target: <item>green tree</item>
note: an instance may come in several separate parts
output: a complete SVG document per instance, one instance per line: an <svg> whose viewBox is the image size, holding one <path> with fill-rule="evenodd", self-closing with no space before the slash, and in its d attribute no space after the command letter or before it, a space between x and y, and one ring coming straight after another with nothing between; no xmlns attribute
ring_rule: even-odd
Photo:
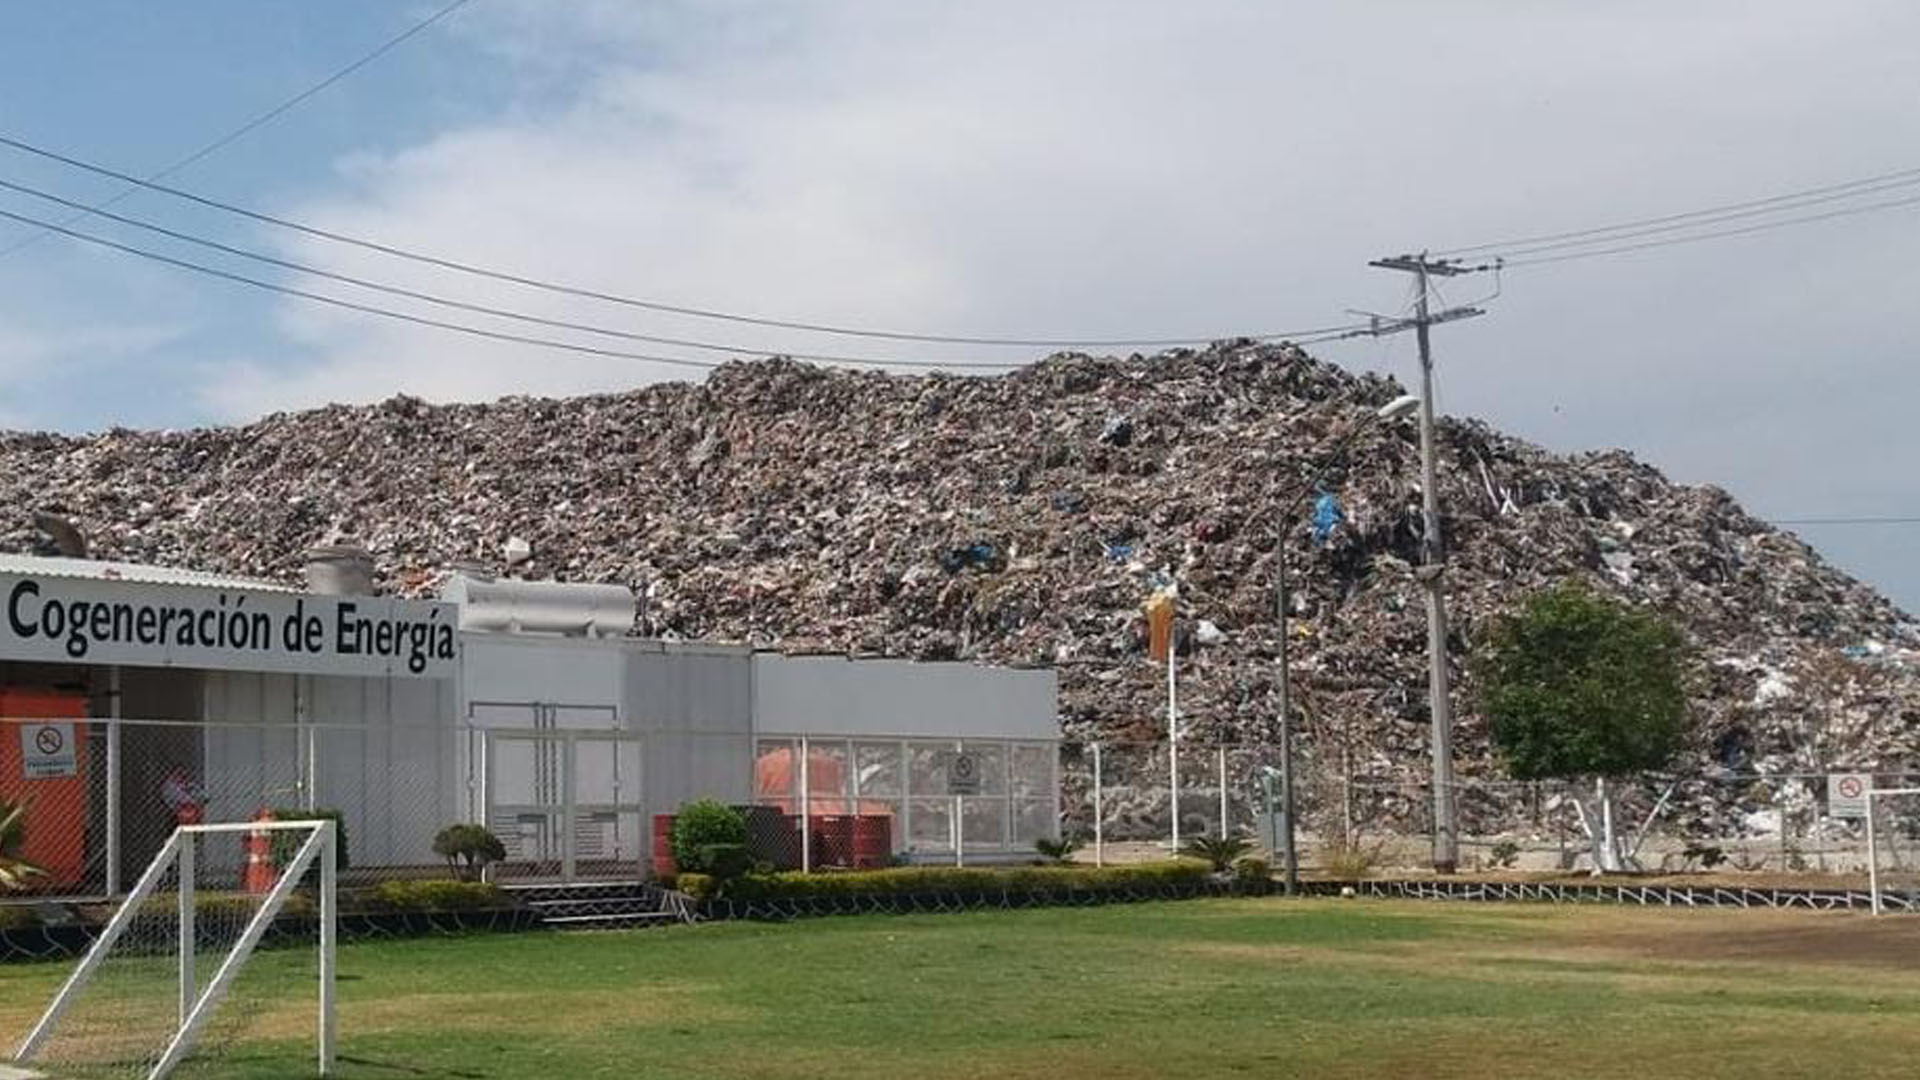
<svg viewBox="0 0 1920 1080"><path fill-rule="evenodd" d="M1480 707L1495 746L1511 774L1518 779L1593 779L1595 795L1590 805L1575 801L1582 825L1593 842L1595 872L1622 870L1632 861L1615 830L1608 780L1665 767L1680 748L1685 734L1687 646L1681 630L1663 616L1600 596L1582 585L1571 583L1534 594L1519 609L1496 621L1475 658Z"/></svg>

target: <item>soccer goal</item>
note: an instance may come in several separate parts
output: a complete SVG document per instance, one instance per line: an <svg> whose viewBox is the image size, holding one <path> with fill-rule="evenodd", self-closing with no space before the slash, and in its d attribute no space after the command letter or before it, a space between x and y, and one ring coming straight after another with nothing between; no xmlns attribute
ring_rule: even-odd
<svg viewBox="0 0 1920 1080"><path fill-rule="evenodd" d="M1865 793L1867 858L1872 912L1878 916L1889 906L1908 911L1920 911L1920 787L1870 789Z"/></svg>
<svg viewBox="0 0 1920 1080"><path fill-rule="evenodd" d="M330 1073L333 1059L337 859L335 829L331 821L262 821L181 826L167 840L16 1051L15 1062L54 1069L62 1076L165 1078L188 1057L224 1054L251 1026L265 1025L267 1038L315 1031L319 1075ZM316 962L252 964L248 962L260 945L312 944Z"/></svg>

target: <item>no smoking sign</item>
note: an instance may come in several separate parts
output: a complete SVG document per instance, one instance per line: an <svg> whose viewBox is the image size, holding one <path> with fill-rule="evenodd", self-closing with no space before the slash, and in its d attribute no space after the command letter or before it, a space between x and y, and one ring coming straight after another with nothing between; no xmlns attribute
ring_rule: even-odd
<svg viewBox="0 0 1920 1080"><path fill-rule="evenodd" d="M1865 818L1867 811L1867 793L1871 786L1872 774L1850 773L1828 775L1828 814L1837 818Z"/></svg>
<svg viewBox="0 0 1920 1080"><path fill-rule="evenodd" d="M75 776L77 771L77 758L74 737L74 724L30 724L20 727L21 762L22 774L25 779L45 779Z"/></svg>

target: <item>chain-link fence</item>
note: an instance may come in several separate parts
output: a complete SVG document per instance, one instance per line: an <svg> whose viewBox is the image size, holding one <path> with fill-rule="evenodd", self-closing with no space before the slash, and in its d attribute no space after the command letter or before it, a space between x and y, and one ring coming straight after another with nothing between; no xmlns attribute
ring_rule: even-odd
<svg viewBox="0 0 1920 1080"><path fill-rule="evenodd" d="M0 884L0 900L102 900L124 894L178 825L320 815L340 821L344 860L363 885L395 878L448 875L448 862L433 850L440 829L469 819L468 791L476 782L453 730L430 722L378 725L262 724L56 717L0 720L0 801L13 820L0 855L10 869Z"/></svg>
<svg viewBox="0 0 1920 1080"><path fill-rule="evenodd" d="M1865 875L1864 821L1827 806L1827 773L1642 777L1596 787L1594 782L1471 779L1454 784L1462 870L1589 870L1608 835L1623 869L1669 873L1692 872ZM1101 861L1159 857L1196 836L1240 835L1272 848L1285 826L1283 756L1276 745L1181 743L1176 756L1166 741L1071 743L1061 745L1062 829L1085 845L1081 857ZM1433 807L1431 784L1417 775L1357 771L1344 759L1301 754L1293 770L1295 833L1302 866L1347 875L1431 866ZM1879 840L1882 866L1920 864L1920 840L1901 840L1905 826L1896 821ZM1888 772L1873 777L1879 788L1920 786L1920 775ZM1173 782L1177 776L1179 814L1175 820ZM1911 831L1920 836L1920 813Z"/></svg>

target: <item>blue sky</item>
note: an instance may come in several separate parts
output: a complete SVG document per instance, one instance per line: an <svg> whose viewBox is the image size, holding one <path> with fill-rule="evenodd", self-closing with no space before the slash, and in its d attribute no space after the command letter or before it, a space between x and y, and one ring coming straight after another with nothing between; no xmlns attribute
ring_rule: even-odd
<svg viewBox="0 0 1920 1080"><path fill-rule="evenodd" d="M1897 0L1818 6L1779 0L1693 4L1380 0L1336 6L1220 0L962 4L748 0L475 0L456 15L269 126L172 178L181 187L325 226L627 294L791 317L953 333L1159 335L1319 326L1404 303L1404 281L1364 266L1369 257L1636 218L1920 166L1919 7ZM1722 242L1510 273L1489 317L1438 330L1442 405L1565 451L1623 445L1683 481L1720 483L1765 517L1917 514L1914 336L1906 307L1920 285L1915 208ZM48 238L0 258L0 423L74 431L243 421L270 410L412 392L443 400L628 387L684 371L475 342L260 295ZM0 132L139 172L170 162L332 71L438 6L364 0L121 0L11 5L0 40ZM539 314L770 349L904 355L906 350L606 308L433 273L141 195L117 209L283 256ZM1809 527L1803 531L1834 559L1920 608L1913 528ZM88 199L113 188L0 151L0 177ZM1409 377L1409 340L1328 345L1322 355ZM981 351L924 348L915 359L978 360ZM45 206L7 195L0 208L47 215ZM1486 282L1456 283L1448 299L1474 299Z"/></svg>

